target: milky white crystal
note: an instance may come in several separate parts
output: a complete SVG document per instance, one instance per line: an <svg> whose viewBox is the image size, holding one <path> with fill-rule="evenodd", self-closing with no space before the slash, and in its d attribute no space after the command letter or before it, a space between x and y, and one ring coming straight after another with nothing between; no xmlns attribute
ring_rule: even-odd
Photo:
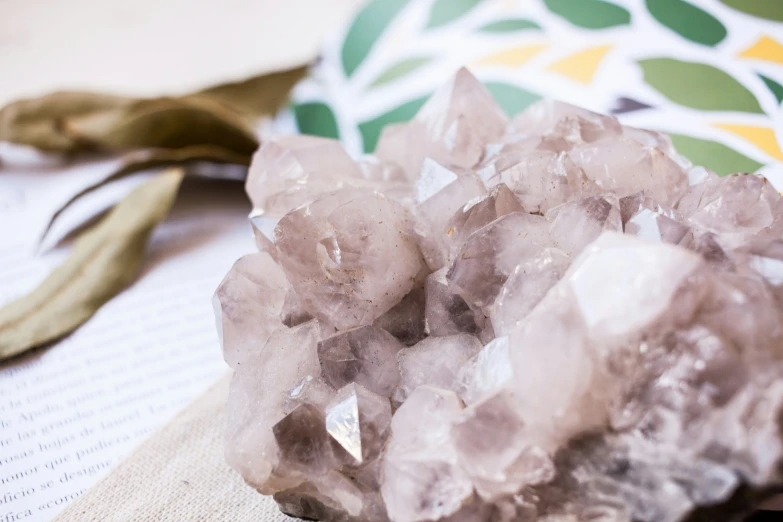
<svg viewBox="0 0 783 522"><path fill-rule="evenodd" d="M278 218L302 203L308 202L319 194L346 186L351 186L351 182L358 182L362 177L361 171L338 143L327 139L308 136L287 136L272 140L266 140L255 154L247 180L246 189L251 200L258 212L270 217Z"/></svg>
<svg viewBox="0 0 783 522"><path fill-rule="evenodd" d="M761 175L736 174L722 178L680 156L664 134L620 125L616 119L552 100L541 100L509 120L481 83L463 68L410 121L385 128L375 155L352 160L337 141L302 136L267 139L254 157L246 187L255 207L251 221L259 252L239 259L216 291L214 305L225 358L234 371L227 411L226 459L253 488L273 496L283 512L307 520L358 522L731 522L740 520L783 484L783 201Z"/></svg>
<svg viewBox="0 0 783 522"><path fill-rule="evenodd" d="M416 277L422 266L422 258L413 236L408 213L400 204L377 192L364 189L354 189L329 193L285 215L276 226L275 237L279 261L289 280L299 295L304 309L314 316L340 329L355 327L372 321L394 306L413 288Z"/></svg>

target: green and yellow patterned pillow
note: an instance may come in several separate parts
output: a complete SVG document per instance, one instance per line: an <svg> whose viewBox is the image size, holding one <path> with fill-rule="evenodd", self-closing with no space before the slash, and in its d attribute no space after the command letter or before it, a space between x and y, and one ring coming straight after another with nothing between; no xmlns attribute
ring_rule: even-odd
<svg viewBox="0 0 783 522"><path fill-rule="evenodd" d="M384 125L410 119L434 89L462 65L467 65L487 86L507 112L513 115L544 95L617 116L625 124L669 132L680 153L722 175L734 172L762 172L774 182L783 179L783 108L783 2L766 0L626 0L371 0L337 39L328 46L314 74L295 88L293 110L279 120L282 128L341 139L352 154L372 151Z"/></svg>

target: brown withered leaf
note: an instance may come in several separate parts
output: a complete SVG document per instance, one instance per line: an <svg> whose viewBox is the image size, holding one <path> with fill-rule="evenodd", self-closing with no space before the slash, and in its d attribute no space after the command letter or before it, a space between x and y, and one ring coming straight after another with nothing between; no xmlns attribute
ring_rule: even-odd
<svg viewBox="0 0 783 522"><path fill-rule="evenodd" d="M105 111L119 109L133 103L135 99L89 92L61 91L37 98L22 99L7 105L0 110L0 140L35 147L46 152L69 153L81 152L89 148L89 144L83 143L76 138L63 132L63 124L67 118L90 115Z"/></svg>
<svg viewBox="0 0 783 522"><path fill-rule="evenodd" d="M94 149L112 152L122 152L144 148L178 148L197 145L212 145L239 154L251 155L259 145L252 128L241 117L221 104L208 99L190 98L156 98L136 101L126 106L67 119L63 122L63 132L79 143L89 143Z"/></svg>
<svg viewBox="0 0 783 522"><path fill-rule="evenodd" d="M219 85L183 96L139 99L85 92L59 92L38 98L21 100L0 109L0 140L36 147L41 150L72 155L84 152L120 152L148 148L178 148L196 145L213 145L241 154L250 154L259 146L252 126L263 116L272 115L284 104L291 89L306 73L308 68L303 66L287 70L260 75L243 81Z"/></svg>
<svg viewBox="0 0 783 522"><path fill-rule="evenodd" d="M206 98L222 104L227 108L234 111L248 122L254 125L261 117L274 115L287 99L290 92L294 85L307 74L310 66L302 66L291 69L256 76L243 81L218 85L195 93L184 98Z"/></svg>
<svg viewBox="0 0 783 522"><path fill-rule="evenodd" d="M144 170L160 167L179 165L186 166L190 163L204 161L224 164L249 165L251 156L237 153L211 145L196 145L177 149L148 149L130 152L123 157L122 164L115 170L84 188L72 196L54 212L43 230L39 244L43 242L51 228L64 211L81 198L107 184Z"/></svg>
<svg viewBox="0 0 783 522"><path fill-rule="evenodd" d="M0 360L14 356L62 337L71 332L86 321L104 304L132 281L140 268L151 232L169 213L184 175L183 168L174 168L156 176L132 192L114 208L100 223L77 240L67 260L57 268L31 293L8 304L0 310Z"/></svg>

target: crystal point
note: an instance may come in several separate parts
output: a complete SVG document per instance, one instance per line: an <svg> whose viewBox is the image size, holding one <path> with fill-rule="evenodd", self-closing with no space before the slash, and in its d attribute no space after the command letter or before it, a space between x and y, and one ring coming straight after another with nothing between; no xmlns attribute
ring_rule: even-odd
<svg viewBox="0 0 783 522"><path fill-rule="evenodd" d="M340 388L353 382L357 383L382 396L389 397L399 381L399 374L396 363L398 351L403 348L400 342L386 331L377 327L369 325L338 333L318 343L318 354L324 379L334 388Z"/></svg>
<svg viewBox="0 0 783 522"><path fill-rule="evenodd" d="M216 291L213 301L220 341L223 347L224 357L229 364L235 367L243 362L249 353L260 350L273 332L284 326L279 316L284 306L288 284L282 270L268 253L259 253L246 256L237 261Z"/></svg>
<svg viewBox="0 0 783 522"><path fill-rule="evenodd" d="M273 426L272 430L279 449L280 459L278 466L283 467L288 471L309 472L319 474L326 473L331 466L333 458L323 415L315 406L308 404L302 404Z"/></svg>
<svg viewBox="0 0 783 522"><path fill-rule="evenodd" d="M395 396L396 401L402 402L419 386L426 384L444 389L449 389L456 392L459 387L458 375L460 368L482 349L482 345L476 337L466 334L458 334L444 337L430 337L411 347L401 350L398 354L398 361L400 372L400 384Z"/></svg>
<svg viewBox="0 0 783 522"><path fill-rule="evenodd" d="M425 288L426 292L425 315L426 329L429 334L435 336L443 336L463 333L478 334L481 330L475 313L462 297L452 292L446 278L448 269L444 268L433 273L428 276Z"/></svg>
<svg viewBox="0 0 783 522"><path fill-rule="evenodd" d="M452 426L452 436L458 455L459 462L471 478L478 492L483 498L492 499L517 492L526 486L550 482L555 474L554 464L544 450L527 443L525 439L525 423L521 416L513 395L501 392L467 408Z"/></svg>
<svg viewBox="0 0 783 522"><path fill-rule="evenodd" d="M554 245L549 232L549 225L544 217L518 212L514 212L500 218L472 233L463 244L447 274L447 278L453 290L471 304L481 307L489 306L494 301L503 285L520 262L535 255L541 249Z"/></svg>
<svg viewBox="0 0 783 522"><path fill-rule="evenodd" d="M278 139L265 141L255 154L247 177L246 190L256 210L266 216L274 218L282 217L288 211L324 193L338 189L362 178L361 172L345 151L338 141L310 136L287 136Z"/></svg>
<svg viewBox="0 0 783 522"><path fill-rule="evenodd" d="M613 194L589 197L576 201L567 203L550 211L547 216L551 221L550 233L556 246L569 256L574 257L582 251L586 245L592 242L604 231L622 232L622 223L618 198Z"/></svg>
<svg viewBox="0 0 783 522"><path fill-rule="evenodd" d="M413 237L407 213L399 204L374 191L354 189L329 194L289 213L280 220L275 231L280 263L301 299L303 308L315 317L340 329L350 328L369 324L391 308L411 290L422 265L422 259Z"/></svg>
<svg viewBox="0 0 783 522"><path fill-rule="evenodd" d="M407 347L413 345L426 337L425 300L425 288L415 288L396 305L376 320L373 324L391 334Z"/></svg>
<svg viewBox="0 0 783 522"><path fill-rule="evenodd" d="M383 132L375 152L381 159L401 164L411 179L417 179L426 157L438 162L462 168L472 168L481 160L485 146L500 139L506 131L508 118L489 92L469 71L460 69L450 82L440 88L419 111L411 122L394 126Z"/></svg>
<svg viewBox="0 0 783 522"><path fill-rule="evenodd" d="M388 398L382 397L357 384L353 383L347 385L337 392L336 396L326 410L326 430L339 447L350 455L352 459L357 465L361 465L376 458L382 449L387 436L391 421L391 408Z"/></svg>
<svg viewBox="0 0 783 522"><path fill-rule="evenodd" d="M452 392L421 385L396 412L392 420L390 437L383 462L381 491L390 519L396 522L423 522L429 520L439 520L455 514L473 494L473 486L468 476L456 462L456 450L451 441L449 426L457 417L462 409L459 398Z"/></svg>

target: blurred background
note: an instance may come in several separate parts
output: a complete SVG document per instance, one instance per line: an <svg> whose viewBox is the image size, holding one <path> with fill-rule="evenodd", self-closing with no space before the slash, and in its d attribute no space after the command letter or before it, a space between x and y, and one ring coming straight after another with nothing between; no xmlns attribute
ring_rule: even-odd
<svg viewBox="0 0 783 522"><path fill-rule="evenodd" d="M18 98L41 95L59 89L91 90L137 96L154 96L185 93L216 84L240 80L268 71L282 69L309 61L317 55L324 38L345 23L362 0L199 0L133 1L71 0L65 3L45 0L1 0L0 5L0 68L3 72L0 84L0 105Z"/></svg>

